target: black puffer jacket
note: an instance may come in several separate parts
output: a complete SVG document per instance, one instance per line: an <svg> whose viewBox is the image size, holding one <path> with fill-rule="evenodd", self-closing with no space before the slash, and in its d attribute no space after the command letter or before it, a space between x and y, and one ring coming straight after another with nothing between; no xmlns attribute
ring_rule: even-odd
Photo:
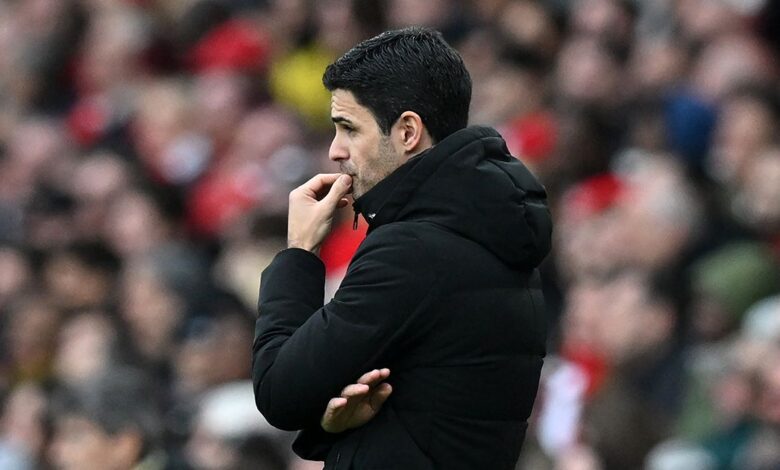
<svg viewBox="0 0 780 470"><path fill-rule="evenodd" d="M323 306L324 266L314 254L298 249L283 250L263 273L253 355L253 374L257 406L270 423L283 429L303 430L293 447L304 458L326 460L326 469L514 469L536 393L545 349L545 313L536 267L550 250L551 223L543 187L518 160L508 154L504 141L493 129L474 127L460 130L397 169L357 201L354 207L369 220L369 233L357 251L333 300ZM318 425L328 401L369 369L390 367L393 393L374 420L357 429L340 434L326 434Z"/></svg>

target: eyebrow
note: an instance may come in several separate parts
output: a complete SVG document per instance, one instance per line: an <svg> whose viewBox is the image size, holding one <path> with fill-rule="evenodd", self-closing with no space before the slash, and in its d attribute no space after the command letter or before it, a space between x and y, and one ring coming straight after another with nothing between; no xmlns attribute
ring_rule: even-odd
<svg viewBox="0 0 780 470"><path fill-rule="evenodd" d="M347 118L340 116L334 116L330 119L335 123L339 123L351 125L354 125L352 121Z"/></svg>

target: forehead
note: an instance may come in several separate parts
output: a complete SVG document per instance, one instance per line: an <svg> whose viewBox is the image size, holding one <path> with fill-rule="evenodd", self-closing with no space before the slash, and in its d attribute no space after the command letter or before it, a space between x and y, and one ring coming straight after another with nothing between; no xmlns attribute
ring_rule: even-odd
<svg viewBox="0 0 780 470"><path fill-rule="evenodd" d="M369 109L358 103L352 92L340 89L333 90L331 98L331 118L345 118L354 121L359 121L373 120L373 116Z"/></svg>

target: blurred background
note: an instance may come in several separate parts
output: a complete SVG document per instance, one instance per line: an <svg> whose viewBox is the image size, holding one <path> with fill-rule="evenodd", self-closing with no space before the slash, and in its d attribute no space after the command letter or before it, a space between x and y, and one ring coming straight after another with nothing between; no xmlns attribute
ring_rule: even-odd
<svg viewBox="0 0 780 470"><path fill-rule="evenodd" d="M320 85L324 67L360 40L390 28L419 24L437 28L461 53L474 81L471 123L498 127L511 149L547 186L555 222L555 250L542 266L549 309L550 344L535 413L518 468L547 470L676 469L780 469L780 80L780 2L757 0L0 0L0 469L321 469L293 458L289 451L290 435L272 430L254 409L249 365L259 274L285 242L287 192L315 173L337 169L326 157L333 131L329 119L329 93ZM353 231L348 207L322 251L332 294L366 228Z"/></svg>

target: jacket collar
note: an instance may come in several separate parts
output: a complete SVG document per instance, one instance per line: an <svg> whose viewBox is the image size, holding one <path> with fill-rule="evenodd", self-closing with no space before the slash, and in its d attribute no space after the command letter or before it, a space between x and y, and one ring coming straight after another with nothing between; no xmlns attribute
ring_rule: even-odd
<svg viewBox="0 0 780 470"><path fill-rule="evenodd" d="M355 212L354 226L356 229L359 215L362 215L369 225L369 232L384 223L390 222L387 219L387 211L383 210L389 201L398 201L394 194L399 187L404 187L408 189L413 189L407 185L405 180L413 173L413 169L418 165L424 156L430 152L434 147L432 147L411 158L359 198L354 201L353 208Z"/></svg>
<svg viewBox="0 0 780 470"><path fill-rule="evenodd" d="M357 216L361 213L368 222L370 232L387 223L404 220L424 220L478 243L494 253L507 263L525 269L536 266L550 249L551 221L544 188L521 162L510 154L503 139L494 129L483 127L470 127L456 132L420 154L410 159L356 200L353 206Z"/></svg>
<svg viewBox="0 0 780 470"><path fill-rule="evenodd" d="M356 227L358 214L362 215L369 225L369 232L386 223L394 221L399 213L417 190L439 167L449 156L478 139L484 137L501 137L493 128L474 126L459 130L407 161L354 202L355 218L354 226Z"/></svg>
<svg viewBox="0 0 780 470"><path fill-rule="evenodd" d="M356 228L359 214L368 222L369 232L383 224L393 221L419 187L429 178L450 155L477 139L484 137L501 137L493 128L474 126L457 131L440 142L411 158L390 174L353 203L353 208L355 212L354 227Z"/></svg>

